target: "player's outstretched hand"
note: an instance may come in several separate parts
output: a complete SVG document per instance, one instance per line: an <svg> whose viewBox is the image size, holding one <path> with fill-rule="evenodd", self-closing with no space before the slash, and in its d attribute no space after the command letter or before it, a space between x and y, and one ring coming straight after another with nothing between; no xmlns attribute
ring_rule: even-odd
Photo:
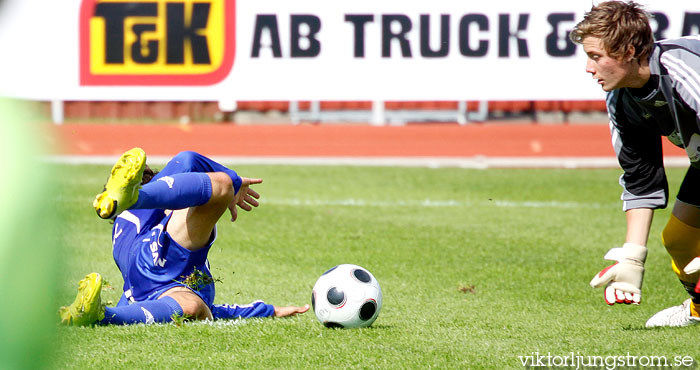
<svg viewBox="0 0 700 370"><path fill-rule="evenodd" d="M684 273L690 275L700 271L700 257L695 257L691 262L686 265L684 269ZM700 280L699 280L696 285L695 290L696 293L700 294Z"/></svg>
<svg viewBox="0 0 700 370"><path fill-rule="evenodd" d="M258 178L250 178L242 177L242 183L232 202L229 206L229 209L231 213L231 220L232 222L236 220L238 215L237 210L237 206L246 211L251 211L255 207L259 207L259 202L256 200L260 198L260 194L250 188L250 185L262 183L263 180Z"/></svg>
<svg viewBox="0 0 700 370"><path fill-rule="evenodd" d="M309 309L309 304L300 307L294 306L282 307L274 306L275 312L275 317L284 317L293 316L307 312Z"/></svg>
<svg viewBox="0 0 700 370"><path fill-rule="evenodd" d="M590 284L594 289L605 285L604 297L605 301L608 305L614 305L615 303L634 304L639 304L641 301L641 293L644 271L644 264L647 253L646 247L630 243L625 243L622 248L613 248L605 255L605 259L617 261L617 262L601 271L591 280Z"/></svg>

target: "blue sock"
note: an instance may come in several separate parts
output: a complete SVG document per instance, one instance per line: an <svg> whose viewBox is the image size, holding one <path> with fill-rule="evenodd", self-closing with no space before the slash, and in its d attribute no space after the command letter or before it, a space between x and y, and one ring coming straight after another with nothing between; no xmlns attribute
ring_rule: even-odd
<svg viewBox="0 0 700 370"><path fill-rule="evenodd" d="M172 321L173 314L182 315L183 311L180 305L171 297L166 296L157 300L138 302L128 305L113 307L106 307L104 319L97 324L102 325L125 325L141 323L163 323Z"/></svg>
<svg viewBox="0 0 700 370"><path fill-rule="evenodd" d="M224 172L231 178L235 192L237 193L242 183L241 177L234 171L198 153L191 151L183 151L174 156L165 167L157 174L155 178L162 176L180 173L199 172Z"/></svg>
<svg viewBox="0 0 700 370"><path fill-rule="evenodd" d="M262 301L257 301L245 306L223 304L221 305L213 305L211 310L214 320L225 319L245 318L262 317L268 317L274 315L274 306L266 304Z"/></svg>
<svg viewBox="0 0 700 370"><path fill-rule="evenodd" d="M211 180L206 173L195 173L180 173L167 176L163 176L146 184L141 187L137 201L130 209L169 209L174 210L197 206L204 204L211 198L212 192L212 187Z"/></svg>

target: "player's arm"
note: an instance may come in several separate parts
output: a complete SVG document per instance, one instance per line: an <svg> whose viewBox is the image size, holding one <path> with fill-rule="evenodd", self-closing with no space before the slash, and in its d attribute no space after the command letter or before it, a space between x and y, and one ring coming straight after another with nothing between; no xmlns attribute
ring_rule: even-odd
<svg viewBox="0 0 700 370"><path fill-rule="evenodd" d="M648 237L652 222L654 211L654 209L648 208L636 208L634 209L630 209L626 211L627 228L626 243L630 243L645 246L647 245Z"/></svg>
<svg viewBox="0 0 700 370"><path fill-rule="evenodd" d="M251 188L250 185L262 183L263 180L258 178L250 179L252 178L241 177L241 185L233 200L228 207L231 214L231 221L234 222L237 218L237 208L240 208L246 211L251 211L255 207L259 206L258 200L261 195Z"/></svg>
<svg viewBox="0 0 700 370"><path fill-rule="evenodd" d="M612 305L616 303L637 304L641 302L641 293L644 271L644 265L647 253L646 245L653 216L653 209L666 207L668 195L668 187L663 166L661 143L661 135L650 126L646 126L632 113L630 108L617 103L621 93L618 91L608 98L608 108L611 113L611 130L614 148L624 173L620 178L620 183L623 188L622 201L627 220L627 231L624 245L620 248L613 248L603 258L615 261L613 265L607 267L594 276L590 283L594 287L605 287L604 298L607 304ZM617 113L624 114L621 124L617 119Z"/></svg>
<svg viewBox="0 0 700 370"><path fill-rule="evenodd" d="M274 306L261 301L256 301L246 305L241 305L218 304L212 305L211 310L212 315L215 320L229 319L246 318L279 317L286 317L304 313L309 310L309 305L301 306Z"/></svg>
<svg viewBox="0 0 700 370"><path fill-rule="evenodd" d="M183 151L174 156L165 167L153 178L157 180L160 177L172 174L186 172L200 172L204 173L221 172L225 173L231 178L235 194L234 199L228 207L231 213L231 222L237 219L237 206L247 211L251 210L260 204L257 200L261 197L256 191L250 188L250 185L262 183L262 179L250 178L245 178L240 176L233 170L203 155L193 151Z"/></svg>
<svg viewBox="0 0 700 370"><path fill-rule="evenodd" d="M275 317L286 317L293 316L304 313L308 311L310 306L307 304L303 306L274 306L274 313Z"/></svg>
<svg viewBox="0 0 700 370"><path fill-rule="evenodd" d="M235 193L234 199L228 207L231 214L231 222L235 221L238 215L237 208L238 207L247 211L251 211L254 207L258 207L260 195L249 186L262 183L263 179L242 177L233 170L207 157L195 152L188 151L180 153L171 162L177 160L187 167L193 172L224 172L231 178Z"/></svg>
<svg viewBox="0 0 700 370"><path fill-rule="evenodd" d="M616 263L604 269L591 280L591 286L595 288L605 285L604 298L607 304L612 305L616 303L637 304L641 303L641 290L643 279L644 267L647 251L646 245L653 216L653 209L647 208L630 209L626 212L627 224L627 232L626 241L622 248L613 248L604 258L616 261Z"/></svg>

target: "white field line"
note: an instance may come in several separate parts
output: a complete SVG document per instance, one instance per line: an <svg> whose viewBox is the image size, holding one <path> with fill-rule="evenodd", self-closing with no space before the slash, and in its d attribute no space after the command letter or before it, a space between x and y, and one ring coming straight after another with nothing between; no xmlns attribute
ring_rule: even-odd
<svg viewBox="0 0 700 370"><path fill-rule="evenodd" d="M613 203L587 203L567 201L526 201L504 200L469 201L449 200L433 200L429 199L412 201L398 200L363 200L350 198L344 199L317 200L301 199L290 199L270 198L264 197L260 199L261 204L266 204L280 206L303 206L307 207L328 206L371 207L443 207L469 208L478 207L480 208L489 206L503 208L551 208L580 209L584 208L595 209L612 208L621 207L621 204Z"/></svg>
<svg viewBox="0 0 700 370"><path fill-rule="evenodd" d="M263 320L262 318L258 318L242 319L239 318L235 319L231 319L216 320L214 321L210 320L206 320L190 321L183 325L190 326L208 326L221 328L225 327L229 327L245 325L254 322ZM135 325L140 326L146 326L150 327L154 325L163 327L175 325L171 322L167 323L153 323L149 324L141 323Z"/></svg>
<svg viewBox="0 0 700 370"><path fill-rule="evenodd" d="M211 158L221 163L236 165L309 165L332 166L363 166L396 167L458 168L473 169L504 168L620 168L616 157L486 157L482 156L466 157L250 157L228 156L214 156ZM119 156L90 156L68 155L55 155L45 157L50 163L73 164L99 164L110 165L114 163ZM689 163L688 157L668 157L664 159L665 167L687 167ZM148 162L155 165L161 165L166 164L170 157L162 156L149 156Z"/></svg>

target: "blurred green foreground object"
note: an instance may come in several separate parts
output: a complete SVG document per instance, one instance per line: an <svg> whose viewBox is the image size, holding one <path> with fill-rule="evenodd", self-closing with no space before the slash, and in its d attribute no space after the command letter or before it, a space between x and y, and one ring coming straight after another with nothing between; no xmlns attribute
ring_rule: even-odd
<svg viewBox="0 0 700 370"><path fill-rule="evenodd" d="M0 98L0 199L1 208L0 217L0 296L2 300L0 307L0 366L4 369L35 369L50 366L55 327L57 322L55 298L56 286L55 277L59 267L61 240L55 232L61 218L54 208L58 191L51 183L50 167L41 160L42 150L46 150L45 135L41 134L40 120L31 118L29 113L23 105L15 101Z"/></svg>

